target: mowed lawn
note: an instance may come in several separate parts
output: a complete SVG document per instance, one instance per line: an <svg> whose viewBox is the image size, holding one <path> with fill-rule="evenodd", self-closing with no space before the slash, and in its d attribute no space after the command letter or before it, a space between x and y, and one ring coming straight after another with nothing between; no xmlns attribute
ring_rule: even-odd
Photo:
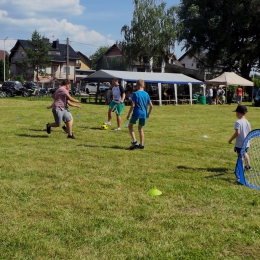
<svg viewBox="0 0 260 260"><path fill-rule="evenodd" d="M236 161L236 155L233 151L234 144L230 145L228 141L234 132L233 128L237 117L233 111L237 105L171 105L155 106L145 129L145 150L128 150L131 141L126 124L126 116L130 106L126 106L123 112L123 131L100 130L101 123L107 120L107 105L83 104L80 109L71 108L74 119L74 128L75 140L68 139L61 128L55 128L49 136L45 130L46 123L53 121L51 110L47 110L46 106L51 104L52 99L32 100L17 97L0 99L1 118L0 143L0 222L1 226L0 239L0 259L87 259L91 260L120 259L154 259L158 260L171 259L260 259L260 191L237 184L233 172ZM247 103L249 112L247 116L253 130L260 127L260 108L254 107ZM152 188L156 188L163 192L161 196L151 196L146 193ZM112 126L116 127L114 116Z"/></svg>

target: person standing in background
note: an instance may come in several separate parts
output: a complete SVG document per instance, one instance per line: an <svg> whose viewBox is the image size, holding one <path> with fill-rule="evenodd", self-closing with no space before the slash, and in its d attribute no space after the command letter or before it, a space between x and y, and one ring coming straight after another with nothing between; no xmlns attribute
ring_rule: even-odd
<svg viewBox="0 0 260 260"><path fill-rule="evenodd" d="M119 86L119 82L118 78L113 78L112 81L112 92L113 98L110 104L109 103L108 117L108 121L103 123L110 126L111 126L112 115L112 111L116 113L117 121L117 128L113 129L116 130L121 130L121 116L124 106L125 95L125 91L123 87L120 84Z"/></svg>
<svg viewBox="0 0 260 260"><path fill-rule="evenodd" d="M209 105L212 105L213 93L213 89L211 88L213 88L211 85L208 91L208 101Z"/></svg>
<svg viewBox="0 0 260 260"><path fill-rule="evenodd" d="M239 87L238 85L237 92L237 97L236 98L237 104L242 104L242 94L243 90L240 85Z"/></svg>

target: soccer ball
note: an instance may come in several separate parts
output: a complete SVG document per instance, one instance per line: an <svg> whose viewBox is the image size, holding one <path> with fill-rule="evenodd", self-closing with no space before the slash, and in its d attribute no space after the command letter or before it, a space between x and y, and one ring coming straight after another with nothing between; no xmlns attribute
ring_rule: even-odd
<svg viewBox="0 0 260 260"><path fill-rule="evenodd" d="M108 126L106 124L102 124L101 126L101 130L108 130Z"/></svg>

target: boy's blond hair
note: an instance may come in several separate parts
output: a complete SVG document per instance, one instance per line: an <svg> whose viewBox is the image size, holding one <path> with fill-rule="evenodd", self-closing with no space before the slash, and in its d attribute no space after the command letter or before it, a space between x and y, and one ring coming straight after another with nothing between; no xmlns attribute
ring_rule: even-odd
<svg viewBox="0 0 260 260"><path fill-rule="evenodd" d="M136 83L138 85L136 86L143 87L144 87L144 80L140 79L138 79Z"/></svg>

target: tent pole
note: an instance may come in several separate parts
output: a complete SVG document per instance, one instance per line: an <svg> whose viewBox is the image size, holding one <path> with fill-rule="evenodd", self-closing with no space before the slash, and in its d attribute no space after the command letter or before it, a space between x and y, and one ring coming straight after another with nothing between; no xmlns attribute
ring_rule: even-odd
<svg viewBox="0 0 260 260"><path fill-rule="evenodd" d="M177 92L177 84L174 84L174 88L175 96L176 105L178 105Z"/></svg>
<svg viewBox="0 0 260 260"><path fill-rule="evenodd" d="M190 105L192 105L192 84L190 83L188 83L189 87L190 97Z"/></svg>
<svg viewBox="0 0 260 260"><path fill-rule="evenodd" d="M159 101L159 105L162 106L162 101L161 88L161 83L158 83L158 87Z"/></svg>

